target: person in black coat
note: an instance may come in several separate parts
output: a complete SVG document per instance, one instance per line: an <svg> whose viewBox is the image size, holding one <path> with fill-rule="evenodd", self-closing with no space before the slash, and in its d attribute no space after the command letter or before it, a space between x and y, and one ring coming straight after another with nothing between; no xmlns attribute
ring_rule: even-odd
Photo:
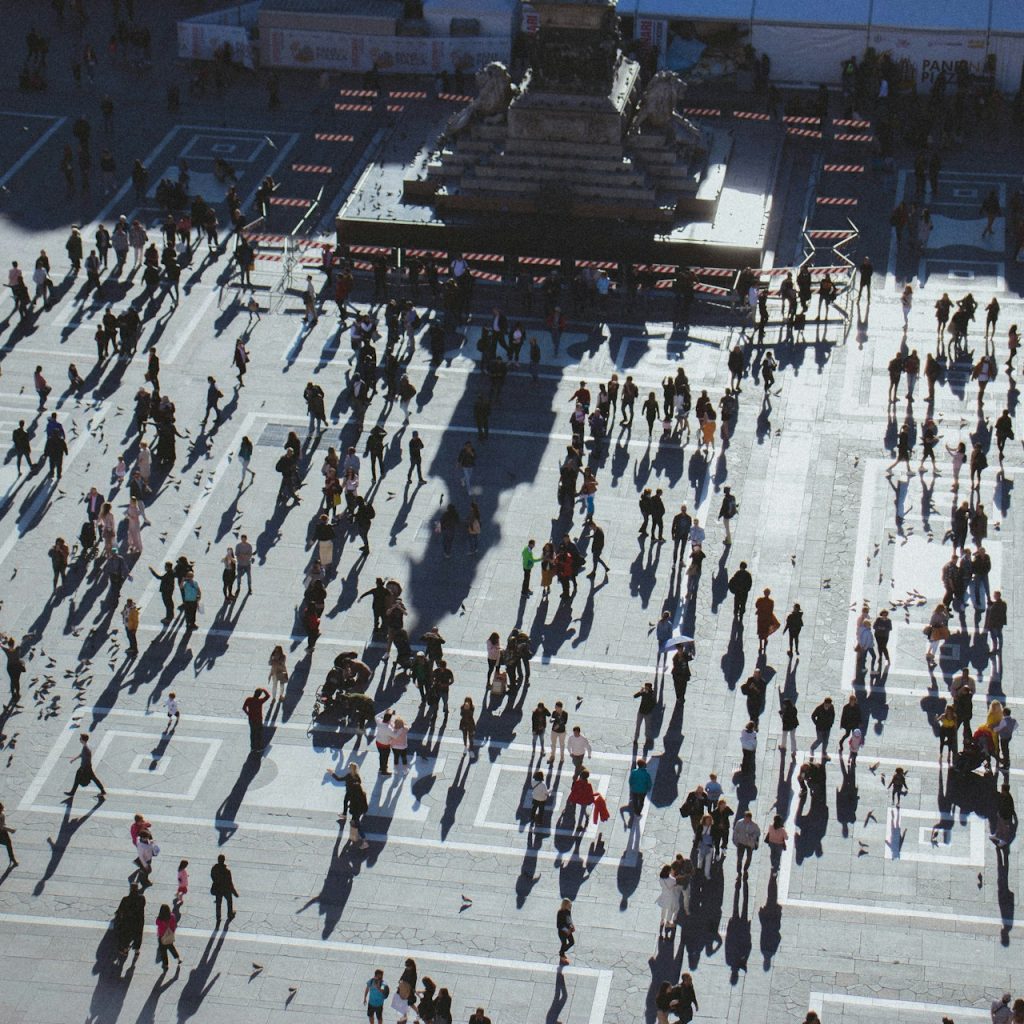
<svg viewBox="0 0 1024 1024"><path fill-rule="evenodd" d="M752 588L752 578L747 568L747 563L743 561L736 572L730 580L728 586L729 590L734 596L734 605L733 614L734 618L743 619L749 593Z"/></svg>
<svg viewBox="0 0 1024 1024"><path fill-rule="evenodd" d="M132 883L128 894L123 897L118 906L114 919L118 956L126 956L131 948L135 949L135 960L139 957L144 929L146 900L138 884Z"/></svg>
<svg viewBox="0 0 1024 1024"><path fill-rule="evenodd" d="M228 913L227 918L229 922L236 916L233 907L233 899L239 896L234 886L231 871L227 866L225 854L218 855L217 863L211 868L211 894L215 897L216 915L216 923L220 925L221 917L222 900L226 900Z"/></svg>

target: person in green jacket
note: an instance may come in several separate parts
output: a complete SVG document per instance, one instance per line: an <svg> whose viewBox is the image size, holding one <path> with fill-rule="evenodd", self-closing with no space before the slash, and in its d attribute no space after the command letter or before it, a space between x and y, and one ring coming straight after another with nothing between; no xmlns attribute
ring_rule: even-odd
<svg viewBox="0 0 1024 1024"><path fill-rule="evenodd" d="M530 539L522 551L523 578L522 591L523 595L533 594L530 585L533 566L540 560L534 553L536 542L534 539Z"/></svg>

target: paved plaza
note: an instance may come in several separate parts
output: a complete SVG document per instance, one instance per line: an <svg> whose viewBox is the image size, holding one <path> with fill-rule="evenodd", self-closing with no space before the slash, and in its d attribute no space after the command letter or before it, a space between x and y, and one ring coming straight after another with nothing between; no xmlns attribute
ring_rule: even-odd
<svg viewBox="0 0 1024 1024"><path fill-rule="evenodd" d="M0 632L15 637L26 663L21 700L0 712L0 795L19 864L0 875L0 1021L23 1023L360 1021L365 981L380 967L394 992L406 957L452 993L455 1022L483 1006L495 1024L616 1024L654 1020L658 985L692 973L702 1022L797 1024L813 1009L825 1024L931 1024L987 1020L991 999L1024 991L1014 895L1024 879L1016 843L1003 864L992 840L995 784L980 773L949 773L939 759L937 716L963 668L976 680L975 727L993 699L1019 712L1020 517L1014 487L1024 465L1020 426L998 473L993 419L1018 407L1017 379L1000 371L979 410L971 356L950 364L927 405L924 381L890 405L888 362L899 348L935 351L934 301L972 291L980 306L967 347L980 356L984 305L998 295L997 363L1005 361L1007 326L1024 319L1023 276L1003 218L985 239L978 204L994 187L1005 211L1020 180L1019 151L947 153L927 246L897 245L888 213L914 187L910 157L844 186L858 198L856 256L875 260L874 293L791 339L777 313L761 336L734 310L699 301L688 329L675 328L667 291L639 313L574 311L557 349L538 311L522 312L501 283L479 283L469 321L449 334L443 361L431 362L429 289L414 297L420 322L405 371L417 391L408 408L375 395L361 426L351 401L352 339L327 289L320 319L306 323L301 293L322 249L283 249L280 240L317 194L294 167L329 166L329 190L343 196L379 132L400 130L426 96L393 106L330 101L351 79L307 99L305 79L285 80L280 110L246 79L168 112L163 97L173 19L156 15L157 57L146 75L104 65L80 87L58 68L77 42L46 8L39 22L53 37L51 90L26 96L6 81L0 99L0 250L30 274L40 248L50 255L54 305L20 320L7 289L0 307L0 431L6 442L23 419L41 462L48 416L55 411L68 441L60 479L19 471L13 446L0 467ZM81 224L88 253L97 223L139 218L159 242L158 183L187 163L193 188L218 204L222 239L230 236L216 159L233 162L246 209L264 175L280 177L300 206L272 211L252 279L262 318L251 323L231 257L197 245L181 276L181 296L143 300L140 277L105 273L102 302L71 272L64 246L71 223ZM590 550L580 503L560 511L557 493L577 387L605 382L631 375L641 391L633 427L613 426L605 450L589 453L608 570L580 576L573 600L522 589L522 547L570 535ZM139 554L115 602L100 559L84 559L77 545L91 486L112 502L120 549L126 550L128 492L115 467L138 462L135 399L154 348L179 435L173 467L154 470ZM977 605L957 611L935 667L926 665L924 629L942 594L952 509L969 495L967 468L956 491L946 444L990 449L976 502L988 509L989 584L1009 605L1004 657L992 660ZM706 879L698 873L672 940L659 940L659 870L694 838L679 804L714 772L738 818L749 808L763 831L779 813L790 835L776 874L763 841L746 876L737 876L735 847ZM354 527L338 527L319 640L309 645L302 611L326 453L355 446L363 460L361 491L374 505L367 553ZM650 437L639 404L679 368L717 405L729 383L728 352L739 342L747 359L734 432L707 455L693 437ZM355 650L372 672L367 690L377 713L393 707L410 725L409 771L381 775L372 733L314 717L315 696L341 652ZM399 581L412 643L436 624L454 677L449 716L432 718L375 626L370 592L377 577ZM819 145L787 141L769 229L774 267L796 263L805 213L830 189ZM537 702L561 703L592 744L590 779L611 810L608 822L576 828L572 765L538 755L529 717ZM541 342L540 368L514 363L493 409L487 438L478 437L473 404L490 386L477 345L496 305ZM864 744L854 764L831 745L823 788L804 798L796 776L816 735L810 713L828 695L839 709L853 692L862 706ZM706 528L704 569L694 595L673 566L673 544L638 535L640 491L661 488L670 519L684 503ZM111 920L136 868L129 830L136 812L151 822L157 844L141 958L118 960ZM118 159L115 182L65 196L59 156L82 112ZM487 691L487 636L525 630L534 651L529 689L503 700ZM194 632L164 618L155 569L185 556L203 591ZM136 355L98 361L93 338L108 302L119 312L136 299L145 318ZM262 752L253 755L242 701L267 680L268 658L282 644L290 673L283 699L267 705ZM665 610L696 647L685 705L658 660L655 625ZM891 663L880 676L865 675L853 646L863 605L892 615ZM781 620L798 601L805 616L798 658L778 633L760 660L752 601L768 586ZM154 922L159 905L173 901L180 859L192 876L176 934L183 965L161 973ZM754 772L741 773L739 735L749 717L742 684L758 666L768 683ZM221 600L222 557L245 533L254 547L252 590ZM362 849L339 822L347 765L360 766L368 800ZM220 853L233 872L237 917L217 927L207 878ZM300 503L277 502L279 460L290 431L302 441ZM81 732L87 730L106 799L88 786L67 803ZM472 500L482 514L477 550L463 526L447 559L438 526L449 501L465 521ZM640 821L629 821L630 772L643 754L654 784ZM554 919L561 898L572 899L577 943L561 967ZM727 583L743 560L754 578L749 610L738 625ZM939 424L938 474L917 472L924 415ZM651 681L658 695L649 746L636 726L636 692ZM552 792L547 822L530 828L532 774L541 768ZM310 433L303 391L311 380L325 391L328 428ZM51 592L50 550L60 535L74 546L66 584ZM799 757L780 752L782 699L797 702ZM457 709L467 694L476 703L476 754L465 753ZM367 430L386 430L383 477L370 487ZM125 597L140 606L139 656L131 657L121 616ZM909 464L888 472L906 418L917 442ZM740 505L728 546L718 511L727 485ZM422 437L424 483L407 480L412 431ZM333 243L329 202L304 238ZM887 786L896 767L906 767L909 793L894 807ZM224 393L219 418L204 420L209 375ZM456 460L469 439L478 455L468 490ZM252 357L240 388L231 360L240 335ZM764 401L760 369L770 348L780 367ZM371 307L372 275L357 273L354 305ZM103 130L98 97L115 97L114 130ZM905 336L899 295L909 281L915 300ZM41 409L33 378L39 365L53 390ZM1016 799L1024 769L1016 757L1004 777ZM141 195L129 175L136 157L150 169ZM248 480L238 457L243 437L254 442ZM170 731L164 704L175 693L182 717ZM392 274L390 295L411 297L407 281ZM85 384L66 387L72 361ZM95 32L110 34L105 5Z"/></svg>

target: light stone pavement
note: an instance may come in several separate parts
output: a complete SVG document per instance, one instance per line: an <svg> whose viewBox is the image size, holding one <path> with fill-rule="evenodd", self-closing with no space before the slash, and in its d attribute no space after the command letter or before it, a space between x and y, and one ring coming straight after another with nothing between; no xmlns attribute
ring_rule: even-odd
<svg viewBox="0 0 1024 1024"><path fill-rule="evenodd" d="M231 345L247 318L221 281L226 258L191 276L173 316L165 299L131 363L93 368L92 332L101 308L69 290L25 333L8 317L0 393L0 430L27 419L41 436L31 371L43 363L71 449L60 484L0 469L2 624L30 653L23 706L2 719L3 797L21 865L0 883L0 1020L23 1022L360 1020L363 983L379 965L394 986L405 955L454 993L457 1021L484 1004L496 1024L652 1020L656 983L692 971L703 1020L776 1024L817 1008L825 1022L980 1020L992 996L1024 985L1015 947L1016 848L1005 883L998 882L981 778L952 782L939 772L931 716L959 661L951 646L931 686L920 630L939 587L951 476L885 479L896 428L886 409L886 363L902 338L898 288L914 261L881 251L870 314L805 346L775 345L781 368L770 408L760 406L760 380L744 379L737 433L706 462L692 444L648 442L641 416L598 463L597 519L606 527L609 578L581 582L572 605L520 594L519 552L527 539L561 535L554 490L575 387L631 373L646 394L679 364L717 402L728 380L725 354L740 332L718 323L674 335L669 324L570 326L557 356L533 319L545 355L538 381L513 370L480 450L471 490L484 515L478 555L461 539L447 562L432 527L448 498L467 511L454 460L473 428L479 314L437 370L419 344L409 374L419 391L409 421L376 398L367 419L388 429L387 473L377 489L369 557L348 536L339 549L320 641L310 655L297 618L325 447L358 441L344 392L350 345L329 312L307 333L294 296L252 330L246 387L232 393ZM123 633L95 572L72 569L69 588L49 601L49 548L56 536L76 537L89 485L108 490L118 453L135 454L131 401L154 343L183 434L175 469L151 500L144 552L123 592L142 603L141 659L126 660ZM778 756L778 688L799 699L801 749L813 739L809 712L825 694L841 701L853 683L853 621L863 599L876 609L916 589L929 604L895 612L894 661L884 680L863 689L868 740L854 772L831 761L824 803L799 804L791 762ZM735 887L734 853L707 883L695 883L691 911L674 943L657 942L657 868L691 843L678 803L711 770L720 774L732 805L787 817L792 838L777 879L762 847L745 884ZM452 716L442 731L421 718L415 693L374 642L368 589L377 575L402 582L413 636L439 624L456 674L452 710L469 693L480 709L478 758L466 758ZM599 846L594 825L578 834L561 814L570 778L557 768L554 827L528 839L523 791L532 764L529 708L561 699L594 745L593 773L613 812ZM188 858L193 881L179 930L182 971L160 976L151 928L135 970L114 967L110 920L133 866L127 829L136 810L152 820L160 849L147 914L172 897L177 860ZM656 780L641 831L628 833L620 816L632 753L635 690L655 676L652 626L666 606L695 631L698 658L684 709L665 685L651 765ZM336 653L365 648L377 708L394 707L414 723L411 773L379 779L371 739L311 724L313 697ZM772 639L766 666L771 679L755 776L740 779L738 734L747 717L739 687L757 661L752 616L737 636L725 583L742 558L783 614L798 600L806 613L800 660L787 662L782 637ZM684 608L670 581L671 545L637 545L637 490L662 486L671 514L682 501L708 522L707 559L695 606ZM1012 272L986 252L950 244L929 254L907 344L924 350L933 337L930 300L961 285L943 275L973 259L978 299ZM1003 480L990 468L983 483L995 574L1015 618L1019 600L1013 484L1024 457L1014 442ZM311 378L326 390L332 428L307 443L302 506L275 510L276 459L289 429L306 436L302 389ZM530 688L521 704L495 706L485 693L485 638L528 628L536 651ZM162 627L160 598L146 567L183 554L195 561L205 596L197 632ZM283 642L292 673L285 702L269 719L264 757L249 760L242 698L265 679L267 655ZM366 854L347 847L335 821L342 789L325 773L355 760L364 767L371 804ZM243 531L258 549L253 594L221 606L219 558ZM945 442L975 432L975 385L957 370L935 403ZM78 728L91 729L107 801L82 790L71 809L62 803ZM1003 673L990 673L968 612L969 660L983 692L1015 705L1019 652L1010 628ZM230 929L214 932L207 871L219 852L227 854L241 897ZM167 136L151 168L154 182L186 152L201 174L200 150L218 131L183 128ZM578 939L571 968L558 971L553 917L560 896L573 897ZM228 413L218 427L200 434L207 373L221 381ZM426 485L405 487L404 446L413 428L424 436ZM732 548L725 548L716 515L727 482L741 505ZM910 793L896 817L883 786L896 763L909 766ZM255 441L255 484L239 490L238 443L244 434ZM69 358L89 380L84 397L60 396ZM1002 377L986 395L986 414L1017 400ZM176 691L183 720L167 738L162 701ZM252 185L277 159L267 146L254 157ZM972 241L966 229L944 224L934 240ZM1003 326L1019 316L1019 301L1004 292ZM126 187L106 215L134 208ZM22 140L26 151L47 131L44 121ZM25 263L38 244L20 237ZM62 231L44 240L58 254ZM749 351L755 373L764 348Z"/></svg>

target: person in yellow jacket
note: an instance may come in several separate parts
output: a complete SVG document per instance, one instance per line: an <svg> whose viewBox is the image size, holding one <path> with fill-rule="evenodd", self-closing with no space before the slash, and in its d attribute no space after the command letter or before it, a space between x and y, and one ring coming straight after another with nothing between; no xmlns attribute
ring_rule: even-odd
<svg viewBox="0 0 1024 1024"><path fill-rule="evenodd" d="M130 597L126 601L122 611L122 617L128 640L128 652L130 656L138 655L138 646L136 636L140 622L139 608Z"/></svg>

